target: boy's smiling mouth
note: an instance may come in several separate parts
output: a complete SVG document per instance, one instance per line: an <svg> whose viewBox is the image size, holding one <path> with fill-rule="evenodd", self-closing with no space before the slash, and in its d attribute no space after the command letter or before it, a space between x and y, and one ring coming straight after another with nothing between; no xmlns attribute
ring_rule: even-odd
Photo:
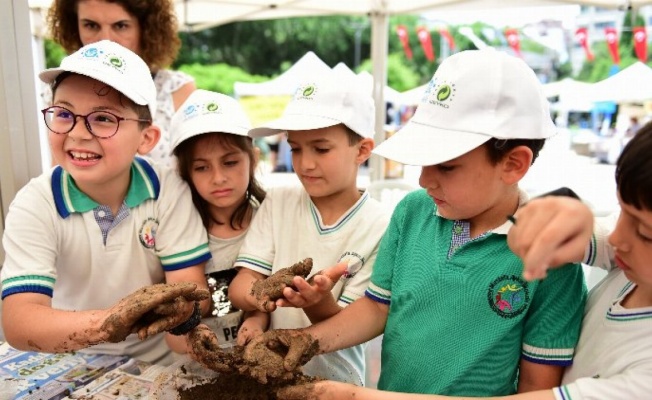
<svg viewBox="0 0 652 400"><path fill-rule="evenodd" d="M96 160L101 158L101 156L97 154L93 153L77 151L69 151L68 154L75 160L87 161L88 160Z"/></svg>

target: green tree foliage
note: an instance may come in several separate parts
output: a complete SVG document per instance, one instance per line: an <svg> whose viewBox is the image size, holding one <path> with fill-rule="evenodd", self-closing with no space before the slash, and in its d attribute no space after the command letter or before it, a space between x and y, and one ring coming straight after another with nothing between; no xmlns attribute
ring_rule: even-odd
<svg viewBox="0 0 652 400"><path fill-rule="evenodd" d="M183 46L175 65L194 63L208 64L223 63L239 67L252 74L272 76L279 73L282 63L292 64L309 51L313 51L331 67L343 61L349 66L353 66L355 53L355 42L356 30L360 30L360 59L370 58L370 27L365 17L340 16L322 17L291 18L275 20L237 22L194 33L181 33Z"/></svg>
<svg viewBox="0 0 652 400"><path fill-rule="evenodd" d="M62 47L53 41L49 39L45 39L44 42L45 60L46 68L54 68L59 66L62 59L66 56L66 52Z"/></svg>
<svg viewBox="0 0 652 400"><path fill-rule="evenodd" d="M261 82L269 80L269 77L249 74L240 68L231 66L227 64L221 63L208 65L196 64L184 65L180 66L179 70L184 72L194 77L198 88L217 92L229 95L234 95L234 84L236 81L243 82Z"/></svg>
<svg viewBox="0 0 652 400"><path fill-rule="evenodd" d="M393 53L388 56L387 73L387 79L390 87L400 92L413 88L421 84L420 76L412 69L406 65L406 60L403 54L399 53ZM365 60L359 68L358 72L362 71L373 72L372 60Z"/></svg>

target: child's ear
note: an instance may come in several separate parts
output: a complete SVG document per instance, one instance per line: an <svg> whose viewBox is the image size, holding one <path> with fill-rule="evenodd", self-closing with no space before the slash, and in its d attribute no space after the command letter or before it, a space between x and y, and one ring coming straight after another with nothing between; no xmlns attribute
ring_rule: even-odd
<svg viewBox="0 0 652 400"><path fill-rule="evenodd" d="M532 150L526 146L517 146L508 153L505 156L501 162L502 166L502 179L506 184L510 185L518 183L528 171L532 164L533 158Z"/></svg>
<svg viewBox="0 0 652 400"><path fill-rule="evenodd" d="M254 145L253 148L253 157L254 155L252 162L252 170L255 170L259 162L260 158L261 151L260 148Z"/></svg>
<svg viewBox="0 0 652 400"><path fill-rule="evenodd" d="M139 145L137 150L139 155L144 155L150 152L157 144L160 138L161 133L159 128L156 125L152 124L147 127L141 131L141 141Z"/></svg>
<svg viewBox="0 0 652 400"><path fill-rule="evenodd" d="M360 165L365 162L369 158L374 147L374 140L370 138L364 138L357 144L358 150L358 155L356 159L357 163Z"/></svg>

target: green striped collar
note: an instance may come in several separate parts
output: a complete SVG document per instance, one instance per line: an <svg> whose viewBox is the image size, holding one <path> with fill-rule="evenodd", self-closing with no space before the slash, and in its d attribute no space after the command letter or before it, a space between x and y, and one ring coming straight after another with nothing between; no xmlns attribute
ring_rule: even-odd
<svg viewBox="0 0 652 400"><path fill-rule="evenodd" d="M60 166L57 166L53 172L51 180L51 184L54 200L59 214L63 219L74 213L83 213L95 209L99 204L93 200L78 188L72 176ZM158 176L150 164L142 158L135 158L131 166L130 176L131 175L130 183L125 200L126 205L130 208L136 207L148 199L157 199L160 191L160 182Z"/></svg>

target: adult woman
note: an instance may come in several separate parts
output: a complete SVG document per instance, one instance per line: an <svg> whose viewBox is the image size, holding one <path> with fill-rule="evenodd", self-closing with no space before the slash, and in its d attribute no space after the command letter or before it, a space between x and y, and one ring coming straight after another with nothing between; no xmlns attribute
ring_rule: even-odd
<svg viewBox="0 0 652 400"><path fill-rule="evenodd" d="M161 128L162 134L158 146L148 154L158 162L169 166L172 161L170 154L170 141L168 131L170 120L174 112L185 100L195 88L194 79L185 73L164 69L174 61L181 43L177 35L177 22L173 7L172 0L54 0L48 14L48 25L53 39L70 54L84 45L106 39L114 41L130 49L140 56L149 66L156 85L158 96L157 112L153 122Z"/></svg>

